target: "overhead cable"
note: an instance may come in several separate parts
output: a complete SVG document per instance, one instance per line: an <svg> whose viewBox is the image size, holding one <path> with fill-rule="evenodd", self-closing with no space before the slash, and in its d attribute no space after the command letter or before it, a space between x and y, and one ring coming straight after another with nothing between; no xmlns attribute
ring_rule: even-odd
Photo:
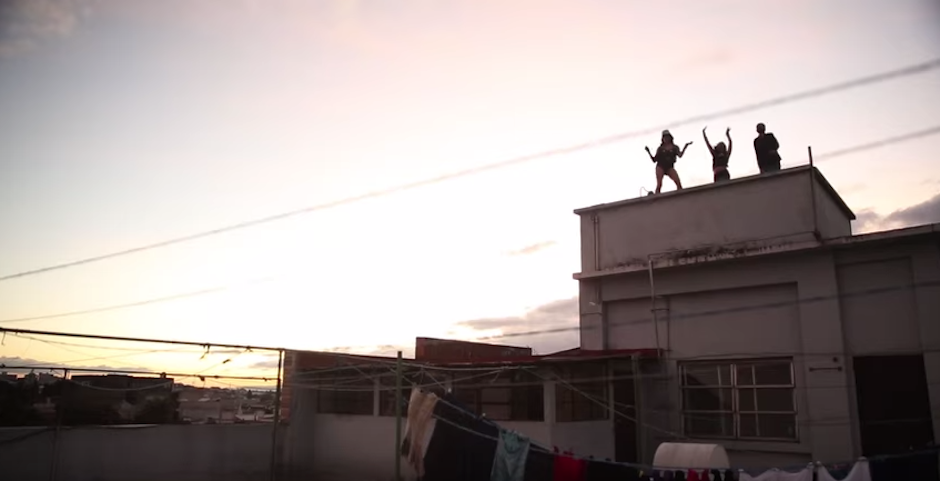
<svg viewBox="0 0 940 481"><path fill-rule="evenodd" d="M300 215L342 206L456 179L533 161L568 154L659 132L664 129L703 122L830 94L930 72L940 67L940 57L901 68L774 98L750 104L676 120L668 123L613 135L569 146L522 156L379 190L251 220L132 248L73 261L0 276L0 282L92 263L191 241L286 219Z"/></svg>

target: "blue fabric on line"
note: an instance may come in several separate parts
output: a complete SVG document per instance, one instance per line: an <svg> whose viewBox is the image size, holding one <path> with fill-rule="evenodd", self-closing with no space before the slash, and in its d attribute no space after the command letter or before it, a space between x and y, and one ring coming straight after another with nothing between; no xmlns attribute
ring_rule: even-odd
<svg viewBox="0 0 940 481"><path fill-rule="evenodd" d="M490 480L493 481L524 481L525 475L525 468L530 446L530 440L511 431L501 430L493 463Z"/></svg>

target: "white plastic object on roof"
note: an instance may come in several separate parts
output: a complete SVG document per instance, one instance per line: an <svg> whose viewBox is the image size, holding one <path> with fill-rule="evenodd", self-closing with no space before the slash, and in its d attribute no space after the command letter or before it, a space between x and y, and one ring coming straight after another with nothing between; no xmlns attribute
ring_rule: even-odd
<svg viewBox="0 0 940 481"><path fill-rule="evenodd" d="M726 469L730 468L729 458L723 446L715 444L685 443L661 443L655 452L653 466L664 468L691 468Z"/></svg>

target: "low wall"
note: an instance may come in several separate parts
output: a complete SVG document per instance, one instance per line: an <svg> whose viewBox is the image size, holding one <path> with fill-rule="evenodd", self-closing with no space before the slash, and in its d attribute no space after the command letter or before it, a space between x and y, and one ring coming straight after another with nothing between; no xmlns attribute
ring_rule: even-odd
<svg viewBox="0 0 940 481"><path fill-rule="evenodd" d="M64 429L59 433L57 472L56 480L64 481L152 481L166 479L177 481L251 481L268 479L271 449L271 425L168 425L77 427ZM53 455L53 431L38 428L0 428L0 479L7 481L49 481Z"/></svg>

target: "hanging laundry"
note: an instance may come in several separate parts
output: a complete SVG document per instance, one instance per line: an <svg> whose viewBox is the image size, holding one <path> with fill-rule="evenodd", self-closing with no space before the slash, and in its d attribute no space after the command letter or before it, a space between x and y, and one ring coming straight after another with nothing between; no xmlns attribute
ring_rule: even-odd
<svg viewBox="0 0 940 481"><path fill-rule="evenodd" d="M624 464L611 462L592 461L588 461L586 468L586 481L639 481L640 477L639 471Z"/></svg>
<svg viewBox="0 0 940 481"><path fill-rule="evenodd" d="M434 415L438 419L424 458L424 473L423 481L478 481L490 479L499 433L498 428L470 413L457 408L451 401L451 395L445 395L435 404Z"/></svg>
<svg viewBox="0 0 940 481"><path fill-rule="evenodd" d="M431 438L436 424L433 419L433 413L439 397L432 393L425 393L418 389L413 389L410 397L401 452L415 471L416 475L420 478L424 475L424 464L423 459L428 445L427 441Z"/></svg>
<svg viewBox="0 0 940 481"><path fill-rule="evenodd" d="M529 439L521 436L514 432L503 430L500 434L493 463L490 477L491 481L524 481L525 468L528 454L530 449L530 443Z"/></svg>
<svg viewBox="0 0 940 481"><path fill-rule="evenodd" d="M531 446L527 458L525 468L525 481L547 481L554 479L554 464L555 456L551 453L545 451Z"/></svg>
<svg viewBox="0 0 940 481"><path fill-rule="evenodd" d="M742 471L739 477L739 481L813 481L813 470L808 467L796 472L789 472L776 469L766 471L759 475L760 476L753 477L748 473Z"/></svg>
<svg viewBox="0 0 940 481"><path fill-rule="evenodd" d="M586 465L585 461L565 455L555 456L553 481L586 481Z"/></svg>
<svg viewBox="0 0 940 481"><path fill-rule="evenodd" d="M687 481L701 481L701 477L698 470L689 470L687 476ZM705 480L703 481L709 481L707 478L707 474L705 476Z"/></svg>
<svg viewBox="0 0 940 481"><path fill-rule="evenodd" d="M847 475L838 481L872 481L868 461L864 459L861 459L855 463ZM825 466L820 465L816 471L817 480L820 481L837 481L836 480Z"/></svg>
<svg viewBox="0 0 940 481"><path fill-rule="evenodd" d="M738 479L734 471L730 469L726 469L723 474L722 481L738 481Z"/></svg>
<svg viewBox="0 0 940 481"><path fill-rule="evenodd" d="M686 481L686 473L683 471L676 471L674 474L674 480L677 481Z"/></svg>

